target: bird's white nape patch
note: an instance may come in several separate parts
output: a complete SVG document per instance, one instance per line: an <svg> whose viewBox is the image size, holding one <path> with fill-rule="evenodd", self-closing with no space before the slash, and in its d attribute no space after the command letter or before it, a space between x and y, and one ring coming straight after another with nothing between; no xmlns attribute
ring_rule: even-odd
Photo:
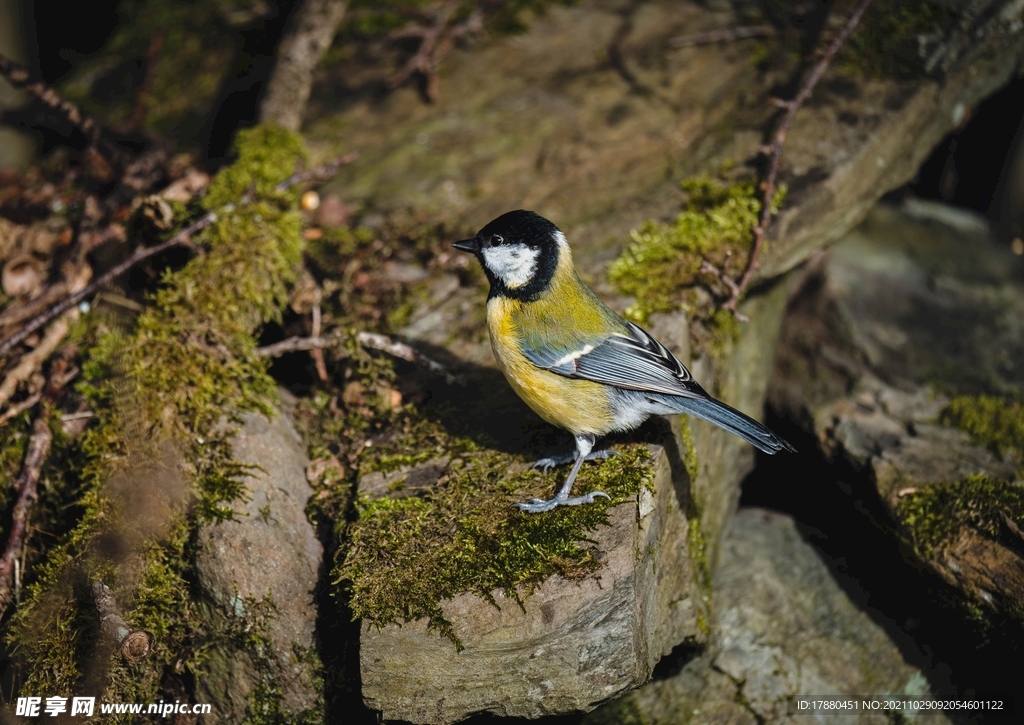
<svg viewBox="0 0 1024 725"><path fill-rule="evenodd" d="M489 270L504 283L507 288L514 289L526 285L533 277L536 272L540 250L529 247L524 244L509 244L500 246L484 248L482 252L483 259Z"/></svg>

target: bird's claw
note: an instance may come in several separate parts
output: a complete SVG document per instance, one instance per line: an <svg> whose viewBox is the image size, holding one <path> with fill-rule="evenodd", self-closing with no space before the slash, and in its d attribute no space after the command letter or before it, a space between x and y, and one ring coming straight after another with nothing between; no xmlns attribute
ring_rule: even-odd
<svg viewBox="0 0 1024 725"><path fill-rule="evenodd" d="M552 468L557 466L569 464L575 462L575 456L571 454L556 456L543 458L538 460L532 464L532 468L541 470L546 473ZM618 451L609 449L590 452L585 458L586 461L607 459L613 456L622 457Z"/></svg>
<svg viewBox="0 0 1024 725"><path fill-rule="evenodd" d="M528 501L514 504L516 508L527 513L539 513L548 511L560 506L573 506L591 503L598 497L603 497L610 500L611 497L603 491L594 491L581 496L571 498L567 497L561 498L557 497L547 500L543 500L535 498L529 499Z"/></svg>

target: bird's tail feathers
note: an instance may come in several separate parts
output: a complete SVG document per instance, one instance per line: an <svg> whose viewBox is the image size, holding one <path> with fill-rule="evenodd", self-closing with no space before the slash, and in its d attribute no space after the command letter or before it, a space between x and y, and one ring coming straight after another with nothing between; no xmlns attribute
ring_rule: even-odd
<svg viewBox="0 0 1024 725"><path fill-rule="evenodd" d="M719 401L709 398L687 398L672 396L671 401L682 412L712 423L744 439L765 453L775 454L783 450L797 452L793 446L760 423L741 412Z"/></svg>

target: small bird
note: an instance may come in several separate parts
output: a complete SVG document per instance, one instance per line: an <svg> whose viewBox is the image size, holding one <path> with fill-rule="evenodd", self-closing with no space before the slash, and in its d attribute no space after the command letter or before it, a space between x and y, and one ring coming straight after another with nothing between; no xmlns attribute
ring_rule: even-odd
<svg viewBox="0 0 1024 725"><path fill-rule="evenodd" d="M546 470L556 465L574 463L568 477L552 500L532 499L515 505L529 514L548 511L558 506L588 504L598 496L609 497L601 490L570 498L571 488L583 462L618 455L614 450L593 451L597 436L634 429L652 415L687 414L710 422L740 437L769 454L796 449L760 423L708 395L679 360L647 332L608 308L578 277L565 235L552 223L532 211L518 210L503 214L482 228L474 238L453 243L454 247L477 256L491 285L487 305L487 326L496 362L515 392L543 419L574 434L576 446L574 455L539 460L533 465Z"/></svg>

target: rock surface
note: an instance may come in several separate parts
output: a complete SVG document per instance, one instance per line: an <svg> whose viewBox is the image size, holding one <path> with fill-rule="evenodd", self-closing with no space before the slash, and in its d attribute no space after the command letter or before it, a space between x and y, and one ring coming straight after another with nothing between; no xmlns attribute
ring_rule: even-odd
<svg viewBox="0 0 1024 725"><path fill-rule="evenodd" d="M237 508L238 519L206 527L199 532L196 567L203 593L207 597L211 621L223 626L226 632L245 631L265 639L264 657L257 661L229 646L213 649L204 665L205 669L197 684L197 700L211 703L221 723L241 723L260 687L271 681L280 697L280 711L291 717L316 706L319 695L310 658L304 655L313 651L316 612L313 601L323 550L304 512L312 491L305 477L306 448L286 415L270 418L248 413L232 442L234 460L261 467L247 478L248 500ZM262 604L268 600L273 605L269 613Z"/></svg>
<svg viewBox="0 0 1024 725"><path fill-rule="evenodd" d="M594 545L602 553L603 567L593 578L575 582L556 576L547 580L519 606L497 590L493 594L497 607L468 592L441 605L465 649L457 653L452 642L428 631L425 619L405 626L389 625L379 631L364 625L361 649L363 692L367 705L382 712L384 718L420 723L449 723L483 710L502 716L532 717L590 708L646 680L655 663L671 649L672 643L701 636L699 622L707 619L706 602L694 585L693 565L687 558L689 484L679 452L652 445L653 492L643 489L637 501L619 505L610 512L609 525L595 532Z"/></svg>
<svg viewBox="0 0 1024 725"><path fill-rule="evenodd" d="M771 725L786 723L860 724L893 722L892 716L882 712L817 712L799 709L798 701L814 699L856 700L894 698L931 699L928 683L920 671L907 663L879 625L850 601L812 547L804 541L791 517L761 509L741 509L734 517L715 576L714 599L716 618L712 646L669 678L657 681L586 717L585 725L696 725L706 723L721 725ZM901 713L911 722L935 724L950 722L941 712L905 710Z"/></svg>
<svg viewBox="0 0 1024 725"><path fill-rule="evenodd" d="M671 38L738 24L732 3L682 3L671 1L591 0L554 8L532 22L528 34L490 38L450 53L442 65L440 101L426 105L412 83L385 95L379 93L393 58L371 48L357 58L324 69L315 86L304 132L316 153L325 157L359 148L361 160L341 170L330 187L381 212L409 206L438 212L448 225L477 229L501 212L517 208L533 209L557 223L577 250L577 261L593 279L603 278L603 267L635 227L648 218L664 218L678 211L678 180L696 174L713 172L722 162L753 163L770 121L778 112L766 101L781 86L788 86L794 69L778 61L768 75L757 69L751 42L674 49ZM815 90L813 101L800 110L787 138L782 178L791 190L771 235L774 244L759 274L768 280L806 260L814 250L837 239L862 218L880 196L911 179L936 143L970 114L973 106L1010 79L1024 56L1023 6L1011 1L954 0L940 3L962 14L969 42L948 42L941 67L949 67L948 75L907 80L856 80L833 71Z"/></svg>
<svg viewBox="0 0 1024 725"><path fill-rule="evenodd" d="M770 396L774 407L812 428L826 456L844 458L869 479L905 540L912 543L914 532L905 526L904 501L937 485L961 482L977 472L1012 482L1019 474L1020 461L1009 454L1001 456L972 441L966 432L938 424L940 413L950 402L944 391L1019 395L1024 389L1024 329L1024 260L990 238L983 218L935 204L914 202L901 208L882 206L822 260L795 299L785 325L778 370ZM1013 611L1024 603L1024 568L1019 535L1011 531L998 539L966 526L959 533L923 555L929 567L980 605Z"/></svg>

